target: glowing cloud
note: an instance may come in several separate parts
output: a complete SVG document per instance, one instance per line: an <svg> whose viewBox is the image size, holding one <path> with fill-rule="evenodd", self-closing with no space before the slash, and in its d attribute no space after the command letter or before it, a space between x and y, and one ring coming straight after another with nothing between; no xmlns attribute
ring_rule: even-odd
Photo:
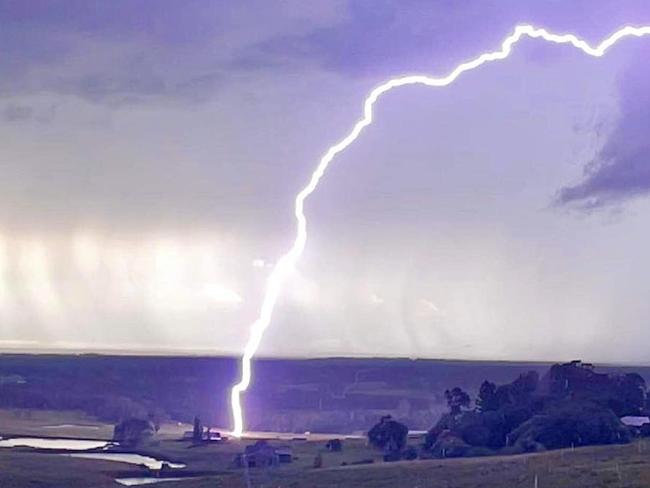
<svg viewBox="0 0 650 488"><path fill-rule="evenodd" d="M503 42L499 50L484 53L470 61L460 64L450 73L443 77L434 77L423 75L415 75L400 77L389 80L373 89L365 100L363 108L363 117L357 121L348 135L328 149L315 169L308 183L296 196L294 211L297 227L296 237L292 246L276 263L268 279L265 293L258 318L251 326L250 333L241 361L241 380L231 388L231 406L233 418L233 428L232 435L238 437L242 435L244 426L241 404L241 393L247 389L251 380L251 361L259 346L265 330L269 326L278 297L289 274L290 274L305 248L307 236L307 221L304 212L304 202L316 189L327 168L336 155L343 151L357 139L365 127L373 122L373 106L381 96L391 90L402 86L419 84L432 87L443 87L451 84L463 73L477 68L489 62L505 59L509 56L514 45L524 37L537 38L557 44L569 44L591 56L600 57L620 39L630 36L640 37L650 34L650 26L635 27L629 26L623 27L594 47L573 34L554 34L546 30L528 25L519 25Z"/></svg>
<svg viewBox="0 0 650 488"><path fill-rule="evenodd" d="M7 284L5 275L7 271L8 265L8 259L6 245L1 234L0 236L0 313L4 313L4 312L8 306L9 300L8 294L9 292L9 288Z"/></svg>
<svg viewBox="0 0 650 488"><path fill-rule="evenodd" d="M420 299L418 302L424 309L435 314L440 314L442 313L438 306L430 300L426 299Z"/></svg>
<svg viewBox="0 0 650 488"><path fill-rule="evenodd" d="M207 297L219 304L230 305L238 305L244 301L241 296L232 290L225 287L219 284L209 284L204 287L204 292Z"/></svg>
<svg viewBox="0 0 650 488"><path fill-rule="evenodd" d="M23 244L19 261L19 265L22 272L25 286L28 291L31 302L44 319L61 312L61 302L60 297L52 282L50 264L50 256L46 247L42 242L36 240Z"/></svg>

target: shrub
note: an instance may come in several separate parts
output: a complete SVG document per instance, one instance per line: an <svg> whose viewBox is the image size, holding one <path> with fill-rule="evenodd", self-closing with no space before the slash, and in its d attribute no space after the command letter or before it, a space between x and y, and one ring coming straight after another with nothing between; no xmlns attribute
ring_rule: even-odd
<svg viewBox="0 0 650 488"><path fill-rule="evenodd" d="M121 443L127 446L134 446L153 436L155 432L155 427L150 421L136 418L129 418L116 425L114 429L113 440Z"/></svg>
<svg viewBox="0 0 650 488"><path fill-rule="evenodd" d="M568 401L554 407L547 412L534 416L525 422L510 434L510 441L523 452L530 452L539 443L547 449L552 449L584 445L624 443L630 441L630 433L614 414L611 410L594 403L582 401Z"/></svg>
<svg viewBox="0 0 650 488"><path fill-rule="evenodd" d="M408 433L408 429L405 425L398 422L389 415L381 418L380 422L374 426L368 433L368 440L370 444L380 449L384 449L388 451L400 451L405 447Z"/></svg>

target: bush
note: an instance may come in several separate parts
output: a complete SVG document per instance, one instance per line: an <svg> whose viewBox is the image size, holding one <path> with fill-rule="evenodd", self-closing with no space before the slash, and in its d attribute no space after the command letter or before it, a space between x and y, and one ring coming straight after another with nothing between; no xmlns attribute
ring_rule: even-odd
<svg viewBox="0 0 650 488"><path fill-rule="evenodd" d="M535 371L522 374L513 382L499 386L485 380L481 386L474 411L463 411L467 406L467 396L459 389L444 392L451 409L451 413L443 415L434 427L429 430L425 438L423 455L447 457L486 455L498 450L505 454L531 452L574 446L621 443L629 442L633 433L650 437L650 425L631 431L618 420L623 415L643 415L647 398L645 381L639 374L613 375L595 372L593 365L573 360L569 363L553 365L541 381Z"/></svg>
<svg viewBox="0 0 650 488"><path fill-rule="evenodd" d="M134 446L141 443L146 440L152 438L155 432L155 428L151 421L135 418L129 418L116 425L114 429L113 440L127 446Z"/></svg>
<svg viewBox="0 0 650 488"><path fill-rule="evenodd" d="M381 418L380 422L374 426L368 433L368 440L370 444L380 449L384 449L388 451L400 451L405 447L408 433L408 429L405 425L397 422L389 415Z"/></svg>
<svg viewBox="0 0 650 488"><path fill-rule="evenodd" d="M528 452L538 449L537 443L547 449L554 449L575 446L601 444L625 443L630 441L630 435L629 431L610 410L594 403L581 401L567 401L542 414L536 415L522 424L510 434L510 440L515 447L522 452Z"/></svg>
<svg viewBox="0 0 650 488"><path fill-rule="evenodd" d="M412 446L410 446L406 448L402 454L403 459L408 460L414 460L418 458L418 453L416 448Z"/></svg>
<svg viewBox="0 0 650 488"><path fill-rule="evenodd" d="M469 447L465 453L465 457L476 457L493 456L497 453L491 449L484 447Z"/></svg>
<svg viewBox="0 0 650 488"><path fill-rule="evenodd" d="M645 424L641 426L639 430L639 435L642 437L650 437L650 424Z"/></svg>
<svg viewBox="0 0 650 488"><path fill-rule="evenodd" d="M436 442L440 434L446 431L450 431L454 429L457 424L456 419L450 414L443 414L435 426L430 429L426 434L424 443L423 447L428 450L431 449Z"/></svg>
<svg viewBox="0 0 650 488"><path fill-rule="evenodd" d="M470 449L470 446L459 437L448 431L446 431L440 435L430 450L434 457L443 458L449 458L464 457Z"/></svg>

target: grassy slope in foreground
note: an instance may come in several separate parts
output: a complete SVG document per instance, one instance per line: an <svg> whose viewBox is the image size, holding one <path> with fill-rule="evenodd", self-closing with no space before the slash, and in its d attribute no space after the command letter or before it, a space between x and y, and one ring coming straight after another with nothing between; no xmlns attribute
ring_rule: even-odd
<svg viewBox="0 0 650 488"><path fill-rule="evenodd" d="M345 488L505 488L533 488L537 475L539 488L592 488L605 487L628 488L647 488L650 484L650 444L646 445L642 442L621 446L601 446L516 456L445 460L416 461L306 470L299 472L281 469L262 471L251 470L251 487L306 488L340 487ZM242 488L248 486L242 472L228 477L166 483L165 488L202 488L213 487Z"/></svg>
<svg viewBox="0 0 650 488"><path fill-rule="evenodd" d="M56 454L46 454L34 452L21 452L8 449L0 449L0 488L22 488L31 487L48 488L52 487L79 488L115 488L120 486L113 480L128 473L128 476L146 476L148 471L144 468L136 467L121 463L103 461L76 459Z"/></svg>
<svg viewBox="0 0 650 488"><path fill-rule="evenodd" d="M317 443L296 443L293 452L302 459L293 464L270 469L250 469L251 487L296 488L322 488L329 487L356 488L479 488L532 488L537 475L539 488L638 488L650 486L650 444L641 441L629 445L591 447L526 455L466 459L417 461L314 469L308 466ZM100 487L117 486L113 481L114 477L145 475L145 469L116 463L72 459L50 454L0 451L0 487L9 488L32 486ZM183 451L185 460L196 468L217 468L218 451L242 447L237 445L191 449L169 441L161 443L159 450L168 453ZM227 473L202 479L164 482L162 488L243 488L247 486L243 470L232 470ZM329 461L324 453L325 466L334 466ZM336 453L344 456L351 455L355 449L350 449L348 453ZM229 458L222 452L221 462Z"/></svg>

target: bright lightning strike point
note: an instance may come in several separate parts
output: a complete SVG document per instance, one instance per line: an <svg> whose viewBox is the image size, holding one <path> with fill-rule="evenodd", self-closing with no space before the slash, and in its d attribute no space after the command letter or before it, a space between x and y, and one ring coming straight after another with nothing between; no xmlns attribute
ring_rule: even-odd
<svg viewBox="0 0 650 488"><path fill-rule="evenodd" d="M640 37L650 34L650 26L635 27L629 26L623 27L594 47L573 34L554 34L546 30L528 25L520 25L503 41L500 50L484 53L467 62L460 64L450 73L443 77L434 77L423 75L405 76L391 79L373 89L365 100L362 119L358 120L346 137L330 147L320 160L308 183L296 196L294 211L297 227L295 240L288 252L276 263L268 279L265 293L258 318L251 326L250 333L241 361L241 380L231 388L231 406L233 418L233 436L242 437L244 425L241 403L241 395L249 386L251 379L251 361L258 348L264 333L270 323L277 299L289 274L293 270L305 247L307 236L307 221L304 212L304 202L316 189L327 168L336 155L343 151L357 139L365 127L373 122L373 106L383 94L395 88L408 85L420 84L432 87L443 87L451 84L463 73L477 68L489 62L506 59L511 53L513 46L524 37L537 38L557 44L569 44L591 56L600 57L622 38L631 36Z"/></svg>

